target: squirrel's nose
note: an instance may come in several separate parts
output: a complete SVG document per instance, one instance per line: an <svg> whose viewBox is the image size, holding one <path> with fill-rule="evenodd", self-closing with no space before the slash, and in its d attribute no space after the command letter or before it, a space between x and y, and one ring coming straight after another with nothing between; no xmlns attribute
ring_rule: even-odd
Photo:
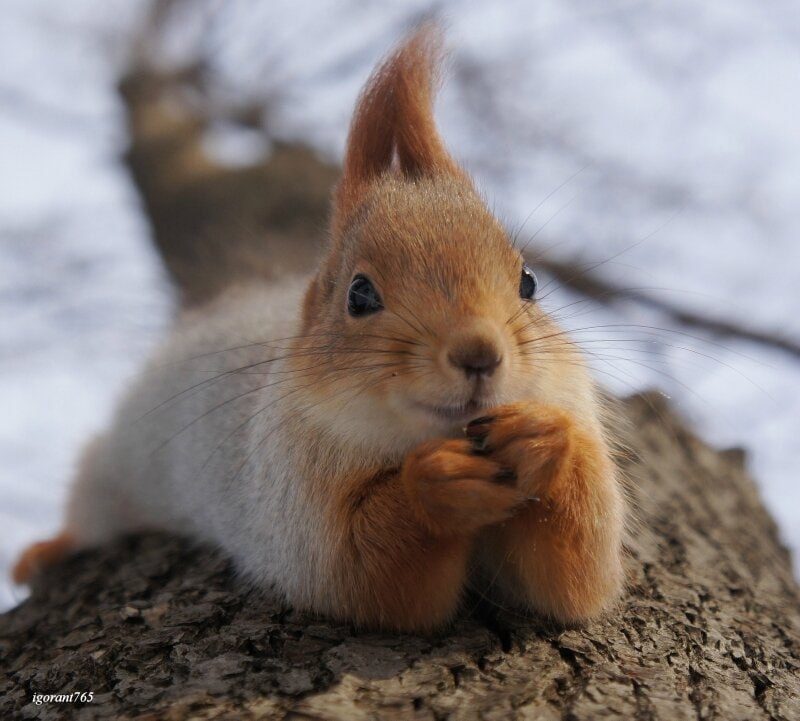
<svg viewBox="0 0 800 721"><path fill-rule="evenodd" d="M462 340L450 350L447 357L451 365L464 372L468 378L477 377L487 377L491 376L502 360L502 355L495 345L490 340L480 337Z"/></svg>

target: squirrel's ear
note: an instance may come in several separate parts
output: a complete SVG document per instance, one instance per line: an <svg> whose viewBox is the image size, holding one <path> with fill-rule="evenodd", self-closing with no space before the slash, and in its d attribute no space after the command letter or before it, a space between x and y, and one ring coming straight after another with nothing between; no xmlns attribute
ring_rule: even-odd
<svg viewBox="0 0 800 721"><path fill-rule="evenodd" d="M343 228L361 203L370 183L392 168L409 178L447 173L465 177L442 143L433 120L433 102L441 55L441 34L436 24L425 24L414 33L375 70L360 95L350 129L341 180L336 190L333 221L334 231Z"/></svg>

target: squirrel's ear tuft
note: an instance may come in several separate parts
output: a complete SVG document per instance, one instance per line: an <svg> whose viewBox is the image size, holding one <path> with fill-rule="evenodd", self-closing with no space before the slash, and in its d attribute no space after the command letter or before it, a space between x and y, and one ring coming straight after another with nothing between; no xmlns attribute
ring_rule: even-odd
<svg viewBox="0 0 800 721"><path fill-rule="evenodd" d="M362 201L369 184L391 168L409 178L442 174L464 175L446 150L438 134L433 117L433 103L442 47L441 32L436 24L428 23L418 29L376 69L360 95L350 129L342 176L335 195L334 229L342 229Z"/></svg>

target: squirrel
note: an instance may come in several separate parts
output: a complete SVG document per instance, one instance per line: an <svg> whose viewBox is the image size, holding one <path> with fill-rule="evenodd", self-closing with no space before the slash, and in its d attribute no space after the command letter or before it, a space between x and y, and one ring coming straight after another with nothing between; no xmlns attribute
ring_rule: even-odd
<svg viewBox="0 0 800 721"><path fill-rule="evenodd" d="M341 177L334 193L327 250L312 277L235 284L204 306L182 310L167 341L122 400L110 428L85 449L67 504L64 530L53 539L32 545L20 556L12 575L21 584L64 556L127 533L154 528L186 535L222 548L242 575L260 587L275 589L290 605L370 628L427 633L452 620L468 587L476 584L503 603L568 624L582 623L606 610L621 595L626 502L603 419L603 403L578 349L537 302L537 279L467 175L446 150L432 117L441 42L437 29L425 25L409 36L373 73L359 96L350 129Z"/></svg>

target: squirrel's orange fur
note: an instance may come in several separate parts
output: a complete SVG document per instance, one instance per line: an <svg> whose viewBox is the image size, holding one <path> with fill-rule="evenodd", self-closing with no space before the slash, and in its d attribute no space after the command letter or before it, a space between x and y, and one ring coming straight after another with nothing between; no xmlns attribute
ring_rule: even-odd
<svg viewBox="0 0 800 721"><path fill-rule="evenodd" d="M70 534L65 531L50 539L35 543L28 547L20 556L14 565L12 572L12 578L16 584L28 583L33 576L67 556L74 548L74 541Z"/></svg>

